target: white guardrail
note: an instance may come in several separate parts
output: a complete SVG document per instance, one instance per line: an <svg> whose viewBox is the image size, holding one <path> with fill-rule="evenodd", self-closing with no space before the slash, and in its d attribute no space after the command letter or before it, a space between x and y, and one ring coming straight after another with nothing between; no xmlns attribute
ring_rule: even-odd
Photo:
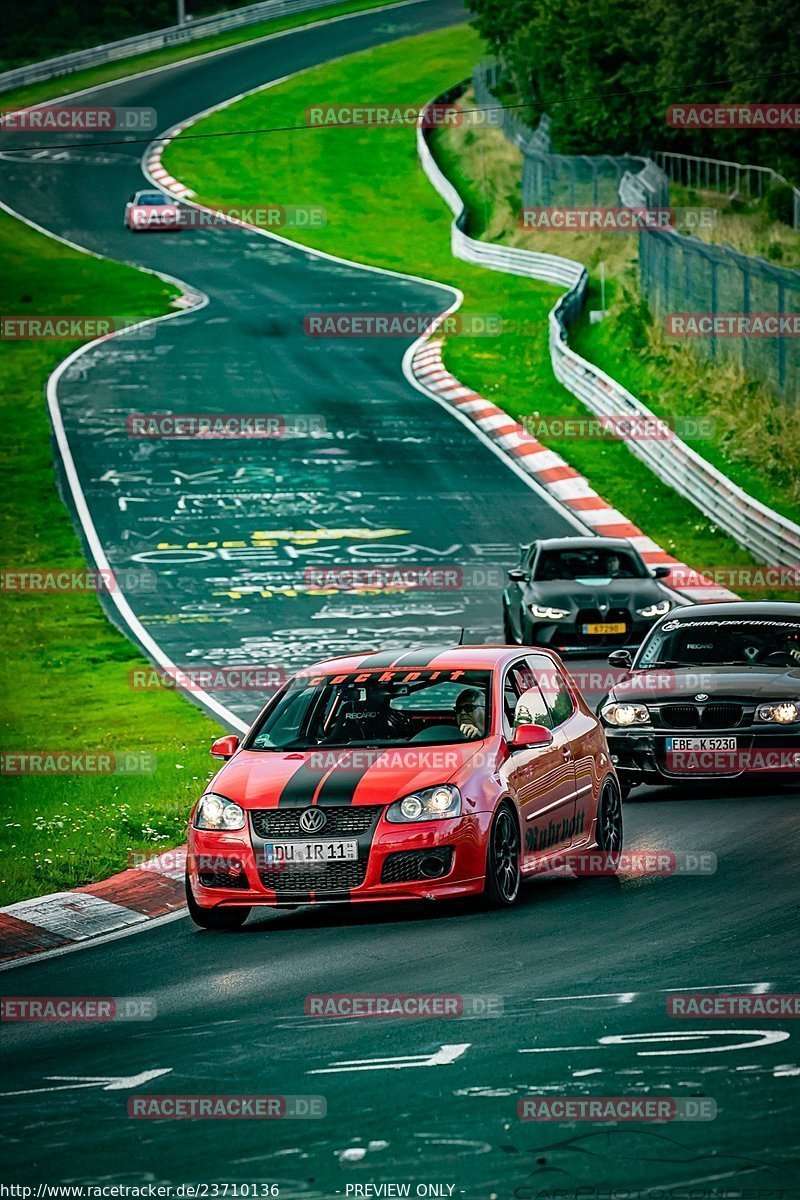
<svg viewBox="0 0 800 1200"><path fill-rule="evenodd" d="M655 151L653 157L671 180L690 188L713 190L737 197L744 194L749 198L762 198L765 193L764 181L783 184L791 188L793 195L793 228L800 231L800 190L774 169L754 164L746 164L668 151Z"/></svg>
<svg viewBox="0 0 800 1200"><path fill-rule="evenodd" d="M553 369L557 379L595 415L656 417L645 405L611 377L573 351L568 344L568 329L582 310L589 280L585 266L573 260L474 240L462 231L467 216L464 201L433 159L421 117L417 130L417 150L425 175L455 215L451 228L451 245L453 256L483 267L565 286L568 290L549 313L549 343ZM657 477L691 501L703 514L766 565L797 565L800 561L800 527L747 494L676 436L667 440L626 440L627 449L647 464ZM463 89L459 88L429 103L451 103Z"/></svg>
<svg viewBox="0 0 800 1200"><path fill-rule="evenodd" d="M180 25L154 31L16 68L0 73L0 93L21 86L74 73L79 70L123 59L151 51L187 43L222 32L269 19L327 7L339 0L261 0L260 3L203 18L190 20Z"/></svg>

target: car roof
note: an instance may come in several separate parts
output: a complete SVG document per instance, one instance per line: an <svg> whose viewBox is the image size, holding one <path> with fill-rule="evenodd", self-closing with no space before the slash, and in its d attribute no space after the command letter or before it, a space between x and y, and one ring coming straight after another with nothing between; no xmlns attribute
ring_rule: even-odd
<svg viewBox="0 0 800 1200"><path fill-rule="evenodd" d="M543 539L529 543L529 547L536 546L542 549L557 550L604 549L602 550L616 549L637 552L629 539L604 537L584 536L566 537Z"/></svg>
<svg viewBox="0 0 800 1200"><path fill-rule="evenodd" d="M800 603L775 601L751 601L739 600L687 605L673 610L664 620L689 617L728 617L732 616L745 617L787 617L800 621Z"/></svg>
<svg viewBox="0 0 800 1200"><path fill-rule="evenodd" d="M429 645L412 648L398 648L388 651L363 650L319 662L297 672L302 678L308 675L383 669L424 670L450 670L459 668L467 670L492 670L523 655L527 648L504 645ZM536 653L543 653L547 658L552 657L543 647L535 647Z"/></svg>

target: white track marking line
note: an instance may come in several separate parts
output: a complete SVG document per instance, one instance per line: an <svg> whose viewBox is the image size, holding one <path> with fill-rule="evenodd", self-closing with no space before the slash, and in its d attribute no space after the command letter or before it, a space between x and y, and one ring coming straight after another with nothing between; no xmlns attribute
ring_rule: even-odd
<svg viewBox="0 0 800 1200"><path fill-rule="evenodd" d="M48 405L59 450L77 513L93 558L99 570L111 572L111 567L93 521L80 481L64 426L58 398L58 383L69 366L84 354L109 338L103 338L89 343L79 348L61 362L48 379L47 388ZM143 648L162 669L174 677L178 676L178 668L143 625L121 591L109 591L108 595L125 623ZM191 695L225 723L243 733L250 726L207 692L197 688ZM176 312L145 320L142 326L179 318L185 313ZM202 302L188 311L194 313L208 304L208 297L204 296Z"/></svg>
<svg viewBox="0 0 800 1200"><path fill-rule="evenodd" d="M789 1039L790 1035L787 1031L742 1028L736 1029L692 1031L665 1031L649 1033L619 1034L603 1036L599 1040L601 1046L628 1046L643 1045L653 1042L681 1043L694 1042L728 1036L755 1040L743 1040L739 1043L719 1046L711 1045L705 1048L694 1046L688 1049L642 1050L637 1051L637 1056L654 1056L719 1053L731 1050L749 1050L758 1046L774 1044Z"/></svg>
<svg viewBox="0 0 800 1200"><path fill-rule="evenodd" d="M341 1073L345 1072L390 1069L422 1068L443 1065L450 1065L464 1054L471 1044L446 1044L441 1046L439 1050L430 1055L411 1055L392 1058L375 1058L359 1060L342 1060L326 1068L315 1069L307 1072L307 1074Z"/></svg>
<svg viewBox="0 0 800 1200"><path fill-rule="evenodd" d="M0 1093L0 1101L4 1098L86 1088L101 1087L104 1091L125 1090L142 1085L171 1072L171 1068L147 1070L132 1076L83 1077L79 1076L49 1076L44 1078L54 1081L69 1081L54 1087L44 1087Z"/></svg>
<svg viewBox="0 0 800 1200"><path fill-rule="evenodd" d="M93 522L80 481L64 426L57 393L58 384L65 371L84 354L115 337L122 336L128 331L120 330L84 344L59 363L48 379L46 387L48 407L57 444L75 508L94 562L100 571L112 570ZM114 604L123 620L139 643L159 666L174 677L179 669L141 623L121 591L108 591L107 595ZM138 328L196 313L209 304L209 297L184 281L158 271L122 263L178 286L187 295L197 297L197 302L190 307L137 321ZM190 693L212 714L241 732L246 732L249 725L205 691L198 689ZM0 208L38 232L75 250L101 260L116 262L48 230L0 201Z"/></svg>
<svg viewBox="0 0 800 1200"><path fill-rule="evenodd" d="M631 1003L641 993L633 992L627 992L623 993L615 992L613 993L597 993L570 995L539 997L533 997L532 1001L541 1003L555 1001L566 1001L588 999L617 999L619 1003ZM674 989L664 989L671 992Z"/></svg>
<svg viewBox="0 0 800 1200"><path fill-rule="evenodd" d="M538 1047L517 1049L521 1054L570 1052L606 1049L610 1047L628 1047L645 1046L650 1044L702 1042L721 1037L734 1037L743 1039L738 1042L720 1045L699 1046L695 1045L685 1049L671 1048L663 1050L636 1049L636 1057L719 1053L731 1051L748 1050L756 1047L776 1044L789 1039L790 1035L787 1031L742 1028L738 1029L686 1031L663 1031L608 1035L598 1038L596 1044L588 1045Z"/></svg>
<svg viewBox="0 0 800 1200"><path fill-rule="evenodd" d="M591 1045L557 1046L553 1047L522 1048L518 1049L518 1053L523 1054L566 1052L597 1050L603 1049L599 1044Z"/></svg>
<svg viewBox="0 0 800 1200"><path fill-rule="evenodd" d="M636 997L654 994L669 994L678 992L701 991L721 991L735 989L749 989L752 994L762 994L771 990L774 985L769 982L762 982L754 983L746 983L678 986L657 989L653 992L624 992L576 994L540 997L532 997L533 1002L566 1001L588 999L610 999L617 998L620 1003L631 1003Z"/></svg>

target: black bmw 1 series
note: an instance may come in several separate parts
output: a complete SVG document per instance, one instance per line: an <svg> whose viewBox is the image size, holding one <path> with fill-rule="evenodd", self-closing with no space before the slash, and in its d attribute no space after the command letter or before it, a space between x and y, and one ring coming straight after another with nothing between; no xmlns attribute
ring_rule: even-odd
<svg viewBox="0 0 800 1200"><path fill-rule="evenodd" d="M667 566L650 569L628 539L575 536L542 540L521 546L520 565L508 572L509 580L503 595L503 627L505 640L511 644L548 646L563 655L596 654L614 648L636 649L657 618L689 602L661 582L671 571Z"/></svg>
<svg viewBox="0 0 800 1200"><path fill-rule="evenodd" d="M609 663L625 671L597 707L624 794L637 784L769 776L770 786L783 783L800 791L800 603L738 601L687 606L658 620L633 659L625 649L609 654Z"/></svg>

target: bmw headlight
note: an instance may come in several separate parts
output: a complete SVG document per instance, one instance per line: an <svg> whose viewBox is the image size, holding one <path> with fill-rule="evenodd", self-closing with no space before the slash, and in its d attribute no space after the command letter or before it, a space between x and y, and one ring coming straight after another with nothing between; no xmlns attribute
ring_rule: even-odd
<svg viewBox="0 0 800 1200"><path fill-rule="evenodd" d="M645 618L654 618L662 616L669 612L672 607L670 600L664 600L662 601L637 610L638 614Z"/></svg>
<svg viewBox="0 0 800 1200"><path fill-rule="evenodd" d="M647 725L651 723L649 710L645 705L641 704L612 702L604 706L601 710L601 716L608 724L619 727L628 727L636 725Z"/></svg>
<svg viewBox="0 0 800 1200"><path fill-rule="evenodd" d="M558 620L562 619L568 615L567 610L562 610L558 608L532 604L530 608L531 615L535 618L541 620Z"/></svg>
<svg viewBox="0 0 800 1200"><path fill-rule="evenodd" d="M800 705L792 701L786 700L770 704L760 706L757 711L757 721L762 722L784 724L790 724L798 720L800 716Z"/></svg>
<svg viewBox="0 0 800 1200"><path fill-rule="evenodd" d="M242 829L245 825L246 815L244 810L237 804L222 796L212 793L208 793L202 797L198 804L194 820L194 825L196 829L221 831Z"/></svg>
<svg viewBox="0 0 800 1200"><path fill-rule="evenodd" d="M461 796L457 787L447 784L419 790L390 805L386 812L386 819L392 823L408 823L458 817L461 813Z"/></svg>

